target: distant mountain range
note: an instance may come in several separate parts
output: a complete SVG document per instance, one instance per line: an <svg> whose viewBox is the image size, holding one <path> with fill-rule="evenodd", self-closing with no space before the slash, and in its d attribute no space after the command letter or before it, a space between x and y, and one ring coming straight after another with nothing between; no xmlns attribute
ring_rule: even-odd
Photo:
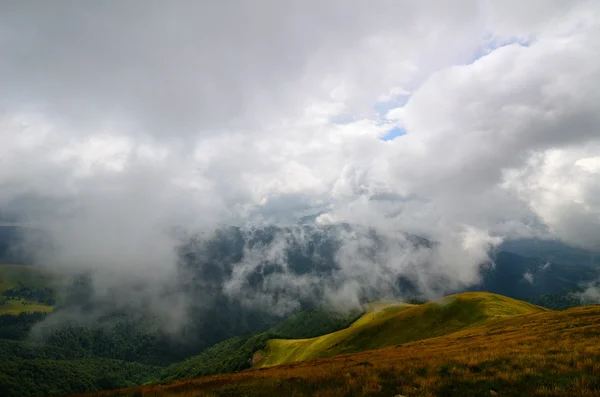
<svg viewBox="0 0 600 397"><path fill-rule="evenodd" d="M517 239L505 240L498 249L500 251L505 251L527 257L536 258L549 263L559 263L569 265L600 265L600 252L594 252L571 246L562 242L557 240L532 238Z"/></svg>
<svg viewBox="0 0 600 397"><path fill-rule="evenodd" d="M192 235L185 237L177 247L180 271L187 276L182 278L188 292L220 294L222 286L240 264L248 260L248 255L270 250L282 242L286 245L279 254L285 256L285 270L280 260L252 258L260 262L246 277L250 294L255 286L260 286L266 276L285 271L298 276L309 274L331 277L340 266L337 255L350 234L357 234L367 242L360 254L366 257L379 255L378 248L397 244L401 248L435 248L435 243L424 238L398 232L397 238L381 234L373 229L362 228L347 224L338 224L318 227L306 220L305 224L287 227L269 226L252 228L228 227L220 229L208 240ZM489 291L521 299L542 294L557 293L567 289L573 289L600 276L600 255L553 240L520 239L504 241L491 255L494 265L482 264L482 283L466 289ZM38 230L11 225L0 226L0 263L33 264L40 249L51 247L53 242L50 236ZM396 295L405 297L418 298L421 292L407 269L396 281ZM307 301L300 297L302 308L310 308L312 299L318 301L321 297L317 296ZM363 291L372 294L378 291Z"/></svg>

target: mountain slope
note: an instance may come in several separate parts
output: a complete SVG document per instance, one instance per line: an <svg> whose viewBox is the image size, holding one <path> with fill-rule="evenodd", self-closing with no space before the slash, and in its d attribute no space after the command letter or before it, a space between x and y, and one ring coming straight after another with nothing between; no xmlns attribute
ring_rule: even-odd
<svg viewBox="0 0 600 397"><path fill-rule="evenodd" d="M453 397L494 395L490 390L504 397L531 396L600 397L600 306L588 306L561 311L544 311L512 316L503 316L451 334L382 349L301 362L274 367L180 381L165 385L151 385L120 390L94 393L94 397L151 395L156 397L203 396L221 397L230 396L265 397L290 396L391 396L396 395Z"/></svg>
<svg viewBox="0 0 600 397"><path fill-rule="evenodd" d="M443 335L458 331L495 318L546 311L546 309L499 295L488 293L475 293L471 292L449 296L441 300L420 305L392 304L375 307L348 328L340 331L314 338L297 340L275 339L268 341L266 349L255 357L256 367L265 367L311 359L380 348Z"/></svg>
<svg viewBox="0 0 600 397"><path fill-rule="evenodd" d="M567 264L574 265L600 265L600 256L596 253L579 248L573 247L558 240L531 238L506 240L500 245L499 250L517 254L524 257L538 258L546 262Z"/></svg>
<svg viewBox="0 0 600 397"><path fill-rule="evenodd" d="M539 258L525 257L508 252L500 252L494 256L494 267L483 268L481 273L482 279L481 283L468 289L474 291L488 291L512 297L518 299L530 299L541 294L557 293L579 287L583 283L597 279L600 274L600 267L581 264L564 264L546 261Z"/></svg>

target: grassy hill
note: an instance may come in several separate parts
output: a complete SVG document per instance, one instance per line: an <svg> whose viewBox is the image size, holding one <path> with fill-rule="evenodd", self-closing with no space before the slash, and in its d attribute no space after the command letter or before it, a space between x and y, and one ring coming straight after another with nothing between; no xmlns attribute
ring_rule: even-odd
<svg viewBox="0 0 600 397"><path fill-rule="evenodd" d="M544 311L519 302L509 302L513 308L500 307L494 302L489 308L490 319L450 334L379 349L259 369L174 382L166 385L153 385L96 393L94 397L152 395L158 397L200 396L214 397L237 396L257 397L268 396L318 396L322 397L345 396L391 396L399 394L406 396L449 397L493 395L491 389L500 396L547 396L600 397L600 306L579 307L563 311ZM506 316L506 309L511 312L525 310L526 314Z"/></svg>
<svg viewBox="0 0 600 397"><path fill-rule="evenodd" d="M477 325L496 318L547 311L546 309L499 295L488 293L475 293L471 292L449 296L441 300L420 305L413 305L398 303L379 303L370 305L366 314L346 329L309 339L273 339L267 342L266 350L257 354L255 367L264 367L323 357L374 349L444 335Z"/></svg>

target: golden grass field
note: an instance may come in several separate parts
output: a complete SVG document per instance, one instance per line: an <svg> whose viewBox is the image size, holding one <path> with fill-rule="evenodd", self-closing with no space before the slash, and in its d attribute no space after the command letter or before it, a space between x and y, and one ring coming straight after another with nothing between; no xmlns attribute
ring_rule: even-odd
<svg viewBox="0 0 600 397"><path fill-rule="evenodd" d="M501 396L547 396L600 397L600 306L588 306L562 311L549 311L514 300L503 302L504 297L485 295L462 296L467 303L480 300L491 302L482 312L487 316L457 331L444 335L383 348L239 372L179 381L164 385L156 384L120 390L87 394L86 397L130 396L182 397L211 396L311 396L322 397L345 396L425 396L429 397L462 396L490 396L494 392ZM525 310L524 314L510 314L516 310Z"/></svg>

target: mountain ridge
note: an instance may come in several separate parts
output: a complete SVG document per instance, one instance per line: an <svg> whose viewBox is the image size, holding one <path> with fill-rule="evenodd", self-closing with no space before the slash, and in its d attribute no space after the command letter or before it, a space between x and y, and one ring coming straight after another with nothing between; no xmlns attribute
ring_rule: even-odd
<svg viewBox="0 0 600 397"><path fill-rule="evenodd" d="M257 354L260 356L253 368L259 368L311 359L380 348L448 334L473 326L488 320L501 317L547 311L548 309L492 293L478 292L466 292L445 297L439 300L419 305L397 303L389 304L377 310L368 312L347 328L330 334L308 339L272 339L268 341L265 350Z"/></svg>

